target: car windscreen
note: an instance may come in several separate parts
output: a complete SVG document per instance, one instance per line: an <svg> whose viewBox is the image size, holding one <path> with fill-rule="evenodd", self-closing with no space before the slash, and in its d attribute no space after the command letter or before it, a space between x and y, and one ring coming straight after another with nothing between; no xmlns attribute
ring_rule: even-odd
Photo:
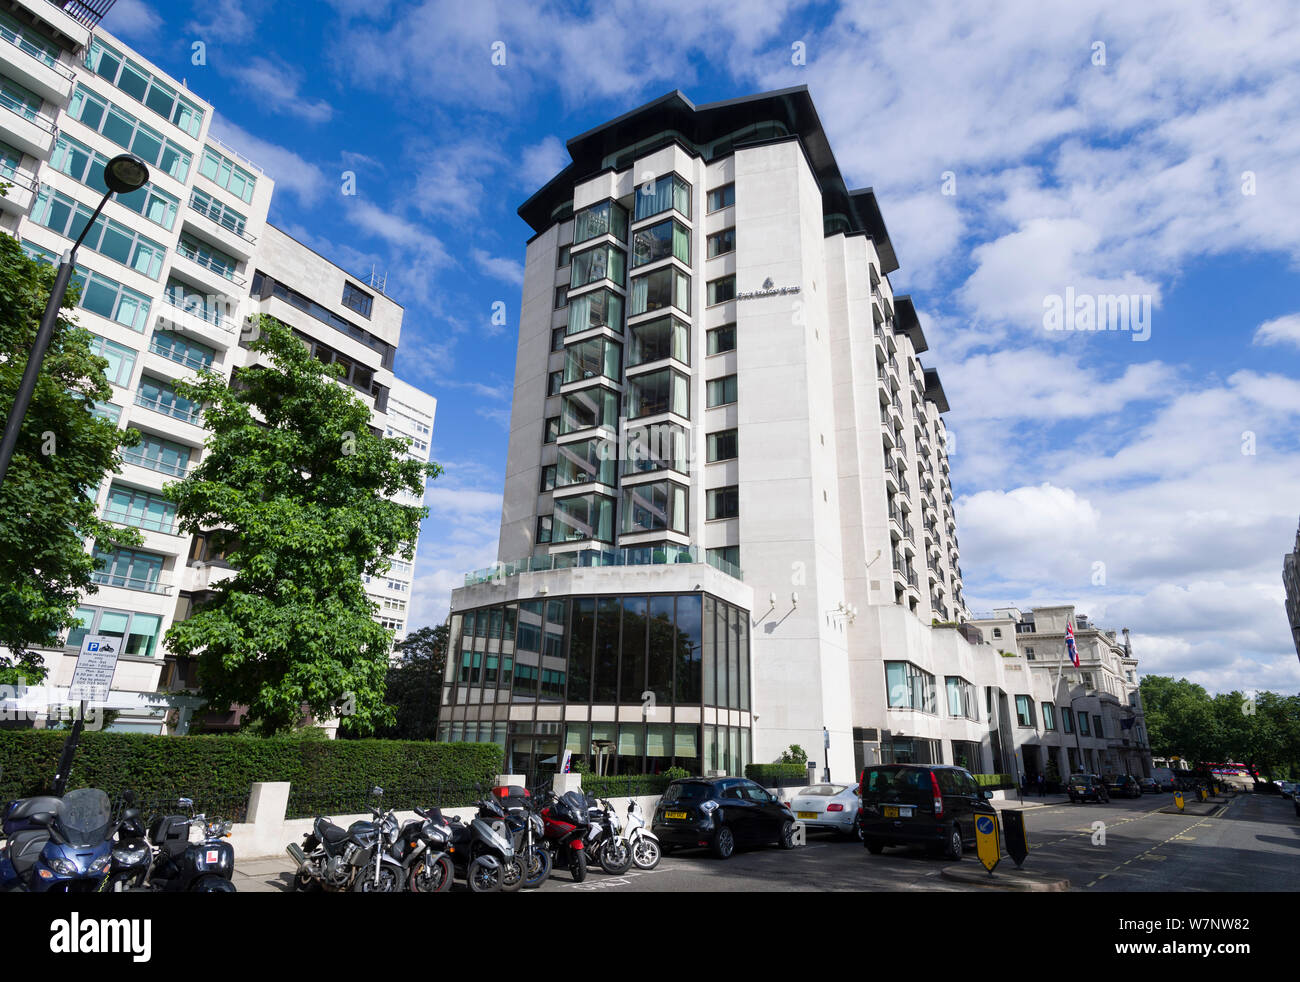
<svg viewBox="0 0 1300 982"><path fill-rule="evenodd" d="M666 803L696 801L704 801L710 796L711 790L709 785L701 782L671 783L664 793L661 800Z"/></svg>
<svg viewBox="0 0 1300 982"><path fill-rule="evenodd" d="M835 785L827 785L826 784L803 788L799 793L800 796L834 796L839 794L845 790L845 786Z"/></svg>
<svg viewBox="0 0 1300 982"><path fill-rule="evenodd" d="M61 831L69 844L76 846L86 846L98 844L106 838L111 821L110 801L106 793L98 789L79 789L65 795L58 822Z"/></svg>
<svg viewBox="0 0 1300 982"><path fill-rule="evenodd" d="M921 769L887 766L869 769L865 772L862 788L863 794L879 794L893 791L902 792L922 792L930 790L932 786L929 772Z"/></svg>

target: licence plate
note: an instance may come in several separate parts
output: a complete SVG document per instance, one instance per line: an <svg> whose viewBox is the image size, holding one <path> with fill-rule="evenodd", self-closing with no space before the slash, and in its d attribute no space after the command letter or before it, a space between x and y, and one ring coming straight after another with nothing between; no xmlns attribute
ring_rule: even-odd
<svg viewBox="0 0 1300 982"><path fill-rule="evenodd" d="M1087 788L1080 786L1076 786L1073 790L1077 793L1082 793L1086 792Z"/></svg>
<svg viewBox="0 0 1300 982"><path fill-rule="evenodd" d="M814 820L818 818L820 813L808 811L797 812L797 818L804 819Z"/></svg>
<svg viewBox="0 0 1300 982"><path fill-rule="evenodd" d="M665 813L665 818L671 820L685 820L687 817L687 813L683 811L669 811Z"/></svg>
<svg viewBox="0 0 1300 982"><path fill-rule="evenodd" d="M885 818L908 818L912 817L912 807L908 806L885 806L883 810Z"/></svg>

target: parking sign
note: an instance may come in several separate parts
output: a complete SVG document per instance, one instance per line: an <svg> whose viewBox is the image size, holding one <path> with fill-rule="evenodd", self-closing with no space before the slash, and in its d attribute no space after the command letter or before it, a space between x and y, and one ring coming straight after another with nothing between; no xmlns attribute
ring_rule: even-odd
<svg viewBox="0 0 1300 982"><path fill-rule="evenodd" d="M115 672L121 638L107 635L87 635L84 639L78 657L69 691L69 698L90 702L106 702Z"/></svg>

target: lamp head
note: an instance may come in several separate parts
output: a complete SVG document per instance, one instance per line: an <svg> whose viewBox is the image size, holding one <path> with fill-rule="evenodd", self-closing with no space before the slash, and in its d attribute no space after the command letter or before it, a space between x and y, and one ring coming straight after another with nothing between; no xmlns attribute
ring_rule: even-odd
<svg viewBox="0 0 1300 982"><path fill-rule="evenodd" d="M116 194L125 194L139 189L148 181L149 171L145 162L135 154L125 153L112 158L105 167L105 182L109 190Z"/></svg>

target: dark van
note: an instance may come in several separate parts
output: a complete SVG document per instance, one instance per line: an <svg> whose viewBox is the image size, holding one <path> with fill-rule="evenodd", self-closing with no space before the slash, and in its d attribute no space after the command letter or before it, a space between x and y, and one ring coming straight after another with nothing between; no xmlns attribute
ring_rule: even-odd
<svg viewBox="0 0 1300 982"><path fill-rule="evenodd" d="M955 765L874 765L863 770L860 785L861 806L859 819L864 846L873 854L880 854L885 846L922 845L953 860L960 859L965 846L975 844L975 815L993 813L992 792L981 789L968 771Z"/></svg>

